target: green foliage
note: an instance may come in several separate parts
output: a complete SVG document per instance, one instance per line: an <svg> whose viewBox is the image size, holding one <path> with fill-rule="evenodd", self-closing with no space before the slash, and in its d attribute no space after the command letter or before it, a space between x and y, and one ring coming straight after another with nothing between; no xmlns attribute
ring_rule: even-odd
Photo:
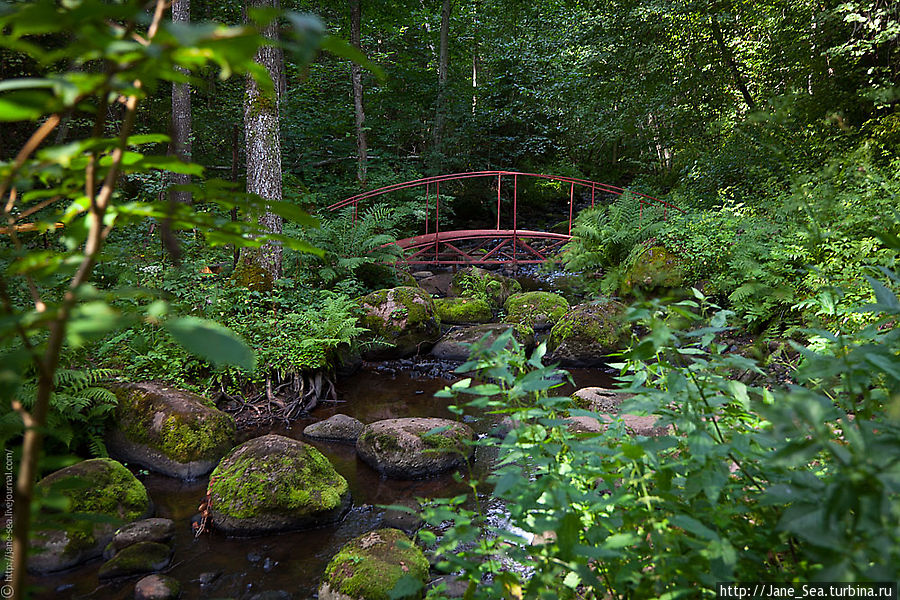
<svg viewBox="0 0 900 600"><path fill-rule="evenodd" d="M299 277L316 285L352 296L360 295L372 289L382 288L397 278L386 265L396 261L400 256L400 249L391 243L396 240L398 228L404 217L403 213L385 205L375 205L361 212L355 218L353 207L346 208L332 218L323 221L320 228L309 232L309 240L326 253L321 257L312 258L304 257L297 267Z"/></svg>
<svg viewBox="0 0 900 600"><path fill-rule="evenodd" d="M636 246L652 239L663 228L660 219L662 211L657 208L643 205L642 199L629 193L620 195L611 205L602 205L579 212L573 224L572 239L563 249L563 263L568 270L575 271L610 268L625 262Z"/></svg>
<svg viewBox="0 0 900 600"><path fill-rule="evenodd" d="M108 457L104 440L105 428L115 409L117 402L115 395L100 384L116 375L116 371L109 369L93 368L84 370L68 369L59 369L54 376L55 391L50 400L50 409L47 419L47 430L54 450L72 453L86 453L94 457ZM22 420L18 413L10 411L0 417L0 441L5 447L24 432ZM33 375L25 380L19 392L19 397L24 408L29 410L33 408L36 392L36 382Z"/></svg>
<svg viewBox="0 0 900 600"><path fill-rule="evenodd" d="M490 348L476 348L464 371L477 370L481 384L466 379L446 389L441 396L474 398L452 409L461 414L471 407L509 415L517 425L503 441L479 440L476 444L494 446L500 454L491 478L493 498L502 502L509 523L490 521L478 482L472 482L472 495L434 501L424 512L425 520L442 531L423 530L418 537L434 547L441 571L461 572L471 598L635 598L714 597L716 581L752 581L769 572L796 582L823 579L849 581L895 580L900 572L900 470L898 466L900 375L895 367L900 351L900 331L889 325L900 312L897 291L872 278L877 304L862 308L878 317L878 322L851 336L824 335L819 351L801 347L804 358L796 387L753 387L742 382L738 375L760 370L752 360L730 353L718 341L730 316L695 290L696 299L665 306L656 301L631 307L629 318L650 332L634 342L620 363L623 391L636 395L622 406L623 412L655 415L669 433L654 438L636 437L615 422L600 434L571 434L563 416L598 416L550 395L564 373L541 364L542 345L529 360L507 334ZM900 281L898 272L886 272L895 287Z"/></svg>

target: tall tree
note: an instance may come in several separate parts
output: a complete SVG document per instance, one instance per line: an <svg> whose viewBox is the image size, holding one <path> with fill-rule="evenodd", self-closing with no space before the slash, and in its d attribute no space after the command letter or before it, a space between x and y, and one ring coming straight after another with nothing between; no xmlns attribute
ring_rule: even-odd
<svg viewBox="0 0 900 600"><path fill-rule="evenodd" d="M452 6L450 0L443 0L441 19L438 76L438 92L433 135L434 143L434 152L437 169L441 167L442 157L443 132L446 110L446 88L448 76L449 60L449 26ZM473 82L474 80L474 66L473 68Z"/></svg>
<svg viewBox="0 0 900 600"><path fill-rule="evenodd" d="M363 100L363 91L361 77L361 66L354 61L351 65L351 77L354 101L355 118L357 135L357 151L358 155L357 176L360 185L365 186L367 179L367 139L364 125L365 119ZM351 35L350 43L356 48L361 50L361 11L360 0L351 0Z"/></svg>
<svg viewBox="0 0 900 600"><path fill-rule="evenodd" d="M284 63L282 50L272 43L258 48L255 58L256 62L265 67L274 85L262 87L253 77L248 77L244 103L244 115L247 170L247 192L259 195L263 199L278 202L282 201L282 172L279 106L284 84ZM275 280L282 276L282 246L268 242L256 249L246 248L242 250L239 268L239 279L251 287L270 287ZM268 210L258 217L259 224L268 232L280 234L282 230L283 218ZM246 0L248 14L252 8L279 8L279 0ZM277 40L278 32L277 20L273 20L263 30L263 34L272 41Z"/></svg>
<svg viewBox="0 0 900 600"><path fill-rule="evenodd" d="M192 129L190 83L172 83L172 131L171 142L172 152L181 159L190 162L192 153L191 144ZM171 9L173 23L190 23L190 0L172 0ZM183 185L190 184L192 177L188 174L170 173L169 180L172 185ZM186 191L171 191L171 201L186 203L191 203L191 193ZM178 70L187 75L184 69Z"/></svg>

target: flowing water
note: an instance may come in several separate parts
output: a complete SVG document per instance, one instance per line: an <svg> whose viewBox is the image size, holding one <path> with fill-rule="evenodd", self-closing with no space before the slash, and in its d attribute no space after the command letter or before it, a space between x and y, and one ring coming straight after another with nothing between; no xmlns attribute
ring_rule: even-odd
<svg viewBox="0 0 900 600"><path fill-rule="evenodd" d="M294 423L291 427L277 426L242 432L240 441L273 432L311 443L325 454L349 483L354 506L340 523L319 529L247 538L230 538L213 532L194 539L190 524L206 491L208 478L185 482L160 475L143 473L138 475L147 488L155 505L155 516L174 519L177 529L173 563L165 572L182 582L182 599L221 598L246 598L266 590L285 590L296 600L314 597L322 573L329 560L345 542L362 533L383 526L384 510L376 505L407 503L417 497L439 497L459 494L468 488L450 475L414 481L387 479L358 459L353 446L335 443L313 442L303 437L302 430L306 425L339 413L353 416L365 423L383 419L417 416L454 418L447 408L448 400L433 398L435 393L453 380L435 375L420 376L408 369L382 364L369 366L339 383L340 403L321 406L308 418ZM136 578L100 583L96 574L104 561L98 559L69 571L33 579L38 599L79 598L122 600L131 598ZM612 385L610 377L601 371L571 369L577 387ZM489 430L493 417L468 419L475 430L482 434ZM488 461L476 458L474 468L476 475L484 474Z"/></svg>

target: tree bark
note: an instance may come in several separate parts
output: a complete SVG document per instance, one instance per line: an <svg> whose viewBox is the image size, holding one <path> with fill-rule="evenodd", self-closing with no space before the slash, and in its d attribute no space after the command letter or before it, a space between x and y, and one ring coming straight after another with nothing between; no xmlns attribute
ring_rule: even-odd
<svg viewBox="0 0 900 600"><path fill-rule="evenodd" d="M172 137L171 142L172 152L183 161L189 162L192 156L191 139L192 131L190 83L172 83ZM172 0L171 8L172 14L172 21L176 23L188 23L190 19L190 0ZM191 176L187 174L169 173L169 181L171 185L187 185L191 183ZM191 193L184 191L170 191L170 199L175 202L191 204ZM179 71L187 75L187 71L179 67Z"/></svg>
<svg viewBox="0 0 900 600"><path fill-rule="evenodd" d="M449 59L449 26L451 11L451 0L443 0L441 19L438 76L438 91L433 136L436 167L440 170L443 154L442 150L443 140L443 133L446 110L446 85L448 77Z"/></svg>
<svg viewBox="0 0 900 600"><path fill-rule="evenodd" d="M737 66L730 48L726 44L715 14L710 16L711 27L714 39L732 76L735 86L742 95L747 106L750 111L756 111L756 107L755 103Z"/></svg>
<svg viewBox="0 0 900 600"><path fill-rule="evenodd" d="M363 91L361 79L361 67L355 62L351 62L351 79L353 92L357 140L358 163L357 168L357 178L361 186L365 186L367 181L367 139L364 126L365 118L363 99ZM350 43L361 51L361 13L360 0L351 0L351 30Z"/></svg>
<svg viewBox="0 0 900 600"><path fill-rule="evenodd" d="M265 200L282 201L282 173L279 108L283 82L283 61L281 48L269 45L258 48L255 58L256 62L265 67L273 83L274 91L262 90L253 77L248 77L244 102L244 117L246 152L247 192L258 195ZM247 283L252 286L270 287L282 275L282 246L268 242L259 248L244 248L241 253L241 260L249 278ZM259 223L267 232L281 234L283 222L281 217L267 210L257 218ZM278 0L247 0L246 7L269 7L278 8ZM273 21L264 28L263 33L269 39L276 40L278 33L278 21ZM262 271L265 281L260 281L249 267L255 267Z"/></svg>

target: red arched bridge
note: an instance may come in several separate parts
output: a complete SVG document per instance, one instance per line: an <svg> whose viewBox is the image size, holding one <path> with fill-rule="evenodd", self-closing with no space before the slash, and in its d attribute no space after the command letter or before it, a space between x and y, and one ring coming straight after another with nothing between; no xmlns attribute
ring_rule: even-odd
<svg viewBox="0 0 900 600"><path fill-rule="evenodd" d="M645 206L662 206L664 220L670 209L684 212L669 202L638 192L604 183L564 176L498 170L447 174L428 177L394 184L361 193L327 206L330 211L353 206L353 220L357 219L359 202L400 190L424 186L425 234L394 241L405 253L404 263L414 265L462 265L531 264L543 262L571 238L571 234L576 188L585 196L589 190L592 208L599 194L621 195L628 191L639 200L642 219ZM496 178L496 227L491 229L447 230L441 231L440 214L440 185L446 182L480 178ZM569 184L567 234L518 229L518 178L536 178ZM504 180L508 188L510 178L512 187L512 228L501 228L501 193Z"/></svg>

